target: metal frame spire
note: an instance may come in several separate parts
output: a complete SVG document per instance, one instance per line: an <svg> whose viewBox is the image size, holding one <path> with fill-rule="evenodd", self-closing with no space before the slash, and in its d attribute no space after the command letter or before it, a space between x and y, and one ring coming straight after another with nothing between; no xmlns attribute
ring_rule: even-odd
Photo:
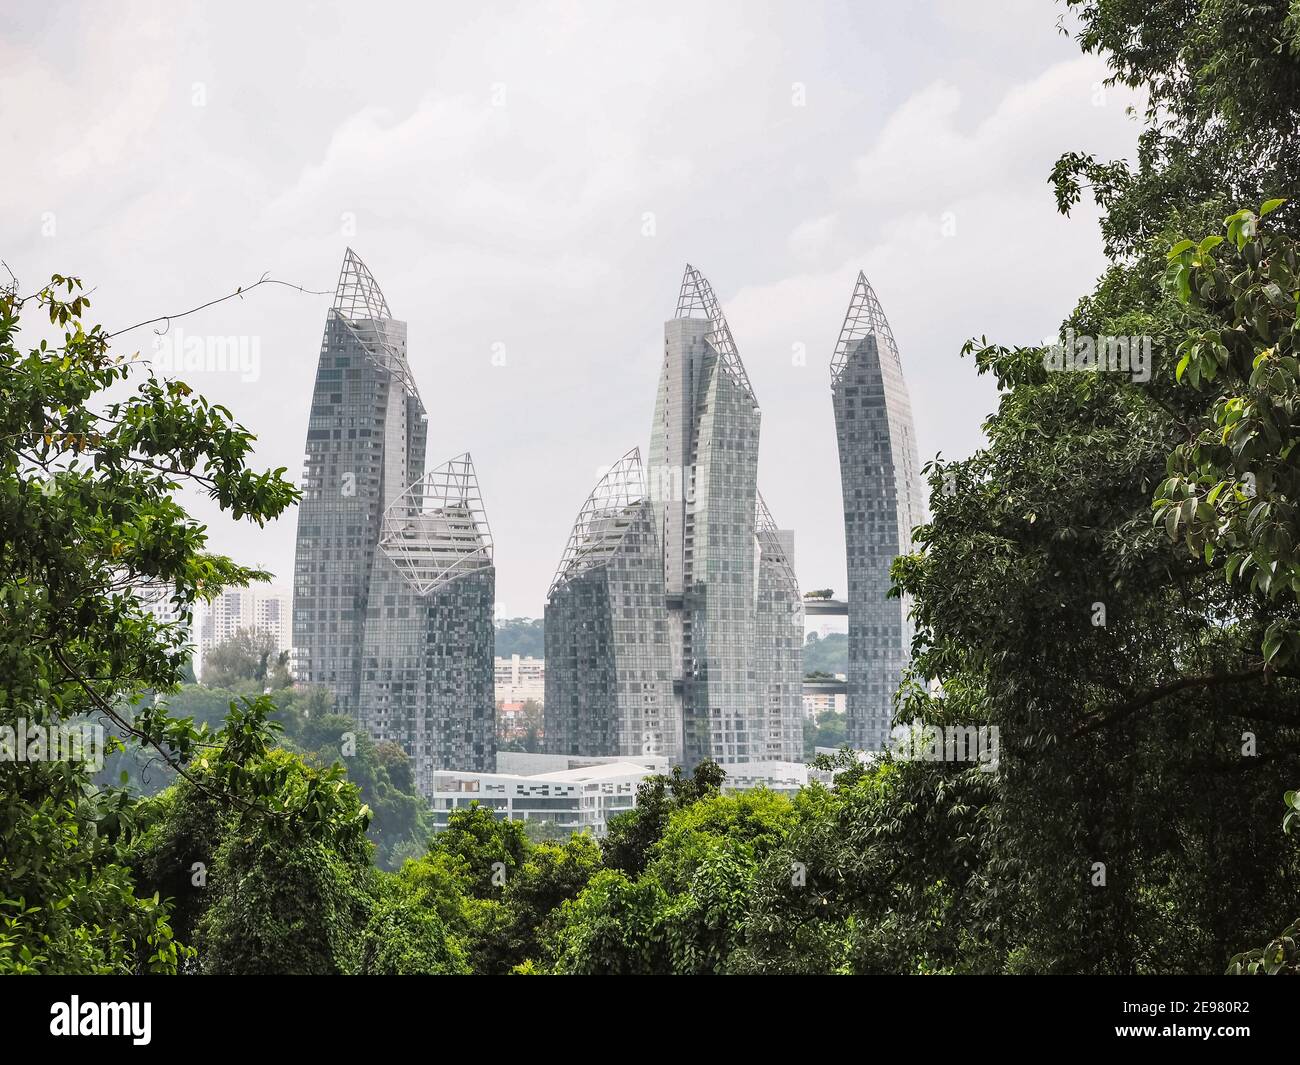
<svg viewBox="0 0 1300 1065"><path fill-rule="evenodd" d="M585 572L602 564L613 554L635 517L636 508L645 497L643 471L639 448L635 447L620 458L599 481L580 509L548 593L548 598L562 584Z"/></svg>
<svg viewBox="0 0 1300 1065"><path fill-rule="evenodd" d="M868 335L874 335L877 339L878 348L883 347L891 356L895 364L901 366L898 348L890 327L879 300L864 272L860 270L830 366L833 381L838 379L858 343Z"/></svg>
<svg viewBox="0 0 1300 1065"><path fill-rule="evenodd" d="M675 318L703 317L711 321L712 329L706 336L706 340L717 353L724 367L734 379L738 381L750 396L754 397L753 389L741 360L725 316L709 282L699 270L687 262L680 290Z"/></svg>
<svg viewBox="0 0 1300 1065"><path fill-rule="evenodd" d="M783 580L802 605L797 578L791 563L780 540L778 527L760 492L756 492L755 523L755 532L763 558L778 566Z"/></svg>
<svg viewBox="0 0 1300 1065"><path fill-rule="evenodd" d="M384 512L379 547L420 595L427 595L462 575L493 566L493 542L470 453L466 452L440 465L412 484Z"/></svg>
<svg viewBox="0 0 1300 1065"><path fill-rule="evenodd" d="M392 315L382 292L370 271L356 253L350 247L346 249L332 307L344 317L351 320L370 319L391 319Z"/></svg>
<svg viewBox="0 0 1300 1065"><path fill-rule="evenodd" d="M382 369L398 378L408 393L418 398L419 394L407 360L401 350L389 340L384 324L394 320L385 298L373 276L358 255L349 247L346 251L330 315L338 317L361 346Z"/></svg>

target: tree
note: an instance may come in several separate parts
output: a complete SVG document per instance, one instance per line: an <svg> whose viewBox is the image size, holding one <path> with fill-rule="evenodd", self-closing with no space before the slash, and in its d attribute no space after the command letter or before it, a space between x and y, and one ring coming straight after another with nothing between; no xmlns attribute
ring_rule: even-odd
<svg viewBox="0 0 1300 1065"><path fill-rule="evenodd" d="M205 686L252 692L286 688L293 682L289 669L289 652L280 650L275 636L265 630L241 628L225 641L206 652L203 663L203 682Z"/></svg>
<svg viewBox="0 0 1300 1065"><path fill-rule="evenodd" d="M263 756L279 777L273 797L287 808L313 808L311 830L263 821L241 824L238 818L224 825L207 874L206 890L212 898L196 925L195 943L203 972L221 974L291 974L324 975L353 973L362 967L361 940L371 920L376 888L369 844L365 835L369 814L355 787L346 783L338 767L318 773L284 750L269 750Z"/></svg>
<svg viewBox="0 0 1300 1065"><path fill-rule="evenodd" d="M1066 153L1052 172L1059 207L1068 212L1088 187L1102 211L1102 231L1110 253L1129 257L1160 241L1187 208L1205 204L1219 217L1244 204L1257 204L1274 197L1293 197L1300 180L1300 119L1293 102L1300 94L1300 13L1286 0L1065 0L1080 22L1078 41L1083 52L1105 54L1111 74L1108 82L1142 90L1146 96L1145 128L1139 140L1136 168L1123 161L1101 162L1088 153ZM1278 222L1294 234L1300 218L1293 206Z"/></svg>
<svg viewBox="0 0 1300 1065"><path fill-rule="evenodd" d="M451 936L437 915L418 905L395 889L391 896L383 898L374 908L371 917L362 934L358 972L362 975L461 975L469 972L464 954L455 938Z"/></svg>
<svg viewBox="0 0 1300 1065"><path fill-rule="evenodd" d="M8 730L54 727L92 715L158 751L172 766L183 766L206 738L156 705L136 703L147 691L168 691L184 677L189 655L175 628L165 628L139 604L136 589L165 589L187 622L196 597L267 576L206 551L204 530L173 498L182 483L196 484L232 516L261 523L281 513L298 495L281 470L258 473L247 465L253 438L221 407L209 404L181 382L161 380L111 349L112 336L84 319L89 303L78 279L58 275L33 295L20 296L16 284L0 292L0 621L0 723ZM127 863L138 828L134 804L124 792L92 786L93 762L0 760L0 971L107 972L175 971L183 953L174 941L165 901L137 894ZM23 351L18 344L21 318L40 312L62 332L61 343L43 341ZM255 807L256 799L236 790L229 801ZM235 773L212 787L238 785Z"/></svg>
<svg viewBox="0 0 1300 1065"><path fill-rule="evenodd" d="M359 790L361 801L372 811L367 835L376 846L376 859L381 868L392 869L400 865L405 856L413 856L421 852L433 828L427 800L416 790L410 758L400 746L390 741L377 743L348 716L328 713L302 718L295 732L289 734L289 746L299 752L307 764L321 768L337 766Z"/></svg>
<svg viewBox="0 0 1300 1065"><path fill-rule="evenodd" d="M645 871L634 877L616 869L598 873L577 897L561 903L552 934L545 939L549 963L556 972L574 974L718 974L728 972L745 938L752 883L758 865L782 843L792 817L789 800L764 790L735 795L679 793L679 804L668 816L662 837L649 848Z"/></svg>
<svg viewBox="0 0 1300 1065"><path fill-rule="evenodd" d="M719 792L725 773L715 762L706 760L698 765L689 778L680 766L674 766L671 775L655 775L639 783L635 808L611 818L607 826L607 834L601 845L605 865L635 876L645 869L651 847L661 839L672 811Z"/></svg>
<svg viewBox="0 0 1300 1065"><path fill-rule="evenodd" d="M807 634L802 656L805 675L817 673L829 675L846 674L848 667L848 652L847 635L843 633L830 633L822 638L815 631Z"/></svg>
<svg viewBox="0 0 1300 1065"><path fill-rule="evenodd" d="M847 743L847 724L845 711L825 710L817 715L815 722L805 717L803 724L804 738L804 754L807 759L813 759L817 748L837 748Z"/></svg>
<svg viewBox="0 0 1300 1065"><path fill-rule="evenodd" d="M528 846L523 861L513 873L506 876L493 919L479 922L479 933L469 936L469 947L475 972L491 975L508 973L543 954L544 947L558 932L560 907L581 892L601 867L600 850L590 836L574 833L564 842L545 842Z"/></svg>
<svg viewBox="0 0 1300 1065"><path fill-rule="evenodd" d="M1293 605L1285 575L1291 534L1286 475L1291 405L1285 349L1263 334L1290 326L1296 294L1286 253L1241 246L1255 222L1235 206L1295 195L1296 18L1284 3L1080 3L1085 50L1105 50L1118 79L1149 89L1152 105L1136 168L1066 155L1053 175L1061 208L1070 209L1087 182L1101 206L1112 267L1063 324L1081 337L1139 337L1155 360L1150 381L1109 373L1052 373L1044 350L971 342L965 351L1000 384L1000 408L987 422L988 445L965 462L930 464L932 521L918 532L916 553L895 563L895 583L914 603L917 628L912 676L899 693L898 722L999 728L1001 766L885 759L873 768L845 767L833 789L802 794L786 848L759 869L746 936L731 965L745 972L1220 972L1242 943L1263 942L1293 916L1300 864L1277 840L1276 800L1300 768L1300 688L1286 673ZM1182 233L1202 234L1226 213L1238 262L1214 276L1217 242L1181 242ZM1265 496L1235 491L1248 483L1241 450L1276 475ZM1295 226L1293 212L1271 213L1280 234ZM795 861L806 883L790 883Z"/></svg>
<svg viewBox="0 0 1300 1065"><path fill-rule="evenodd" d="M508 658L515 654L525 657L540 658L544 656L544 619L514 618L501 620L496 627L496 640L495 653L497 657Z"/></svg>

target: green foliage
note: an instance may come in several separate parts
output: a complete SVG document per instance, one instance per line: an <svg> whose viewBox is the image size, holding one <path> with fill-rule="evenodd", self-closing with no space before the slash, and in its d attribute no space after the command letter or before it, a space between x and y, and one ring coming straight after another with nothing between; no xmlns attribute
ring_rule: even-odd
<svg viewBox="0 0 1300 1065"><path fill-rule="evenodd" d="M444 855L460 864L466 875L469 894L480 899L497 897L508 878L523 864L529 845L527 834L521 822L497 819L490 809L473 802L467 809L452 811L445 829L435 835L428 846L430 855Z"/></svg>
<svg viewBox="0 0 1300 1065"><path fill-rule="evenodd" d="M715 762L706 761L699 764L688 778L680 766L674 767L670 776L656 775L639 784L635 809L611 818L601 845L605 864L634 876L644 871L649 857L649 850L662 836L672 812L705 797L717 794L725 774Z"/></svg>
<svg viewBox="0 0 1300 1065"><path fill-rule="evenodd" d="M411 761L399 745L389 742L376 743L348 717L331 713L314 713L302 719L289 738L289 746L301 753L307 764L324 768L337 765L360 790L361 799L372 812L368 836L376 847L376 859L380 867L391 870L400 865L403 854L415 855L432 832L432 822L427 801L416 791Z"/></svg>
<svg viewBox="0 0 1300 1065"><path fill-rule="evenodd" d="M544 658L544 619L514 618L500 620L496 625L495 640L495 656L508 658L515 654L525 657Z"/></svg>
<svg viewBox="0 0 1300 1065"><path fill-rule="evenodd" d="M356 968L357 931L367 922L373 873L365 831L369 814L355 787L347 783L339 769L316 771L281 749L264 750L257 764L242 761L241 772L254 772L263 782L258 789L269 809L310 811L311 816L280 823L252 813L231 813L224 818L203 889L212 897L196 926L195 941L205 973L346 973ZM229 752L225 748L198 761L197 770L220 778Z"/></svg>
<svg viewBox="0 0 1300 1065"><path fill-rule="evenodd" d="M1293 103L1300 95L1300 14L1291 0L1219 0L1191 3L1181 0L1065 0L1082 25L1078 40L1083 51L1106 55L1110 81L1142 90L1148 102L1135 167L1124 161L1101 162L1088 153L1072 152L1062 156L1052 174L1059 206L1067 212L1088 188L1102 210L1102 231L1111 254L1129 255L1159 240L1188 205L1207 205L1219 216L1238 204L1291 195L1300 183L1300 115ZM1284 224L1295 230L1297 213L1291 209Z"/></svg>
<svg viewBox="0 0 1300 1065"><path fill-rule="evenodd" d="M1281 671L1300 656L1300 560L1296 541L1300 534L1300 477L1291 455L1300 436L1292 426L1300 409L1300 324L1300 251L1292 238L1261 231L1258 220L1281 203L1273 200L1256 213L1242 210L1224 220L1227 237L1211 235L1197 243L1183 238L1170 249L1167 279L1182 301L1200 312L1179 349L1178 378L1204 395L1205 413L1168 457L1168 477L1158 488L1154 505L1156 522L1208 565L1219 561L1227 581L1246 586L1255 600L1254 611L1268 622L1261 641L1264 668Z"/></svg>
<svg viewBox="0 0 1300 1065"><path fill-rule="evenodd" d="M642 877L634 881L617 869L605 869L598 873L578 897L563 904L560 915L561 924L552 942L552 971L558 974L581 975L662 975L671 972L659 923L666 901L662 888L654 878Z"/></svg>
<svg viewBox="0 0 1300 1065"><path fill-rule="evenodd" d="M555 972L578 974L700 974L725 972L744 938L754 870L780 843L793 815L788 800L763 790L735 796L717 795L710 785L697 792L694 788L679 789L676 802L663 823L663 833L648 847L646 872L634 878L619 870L608 869L594 876L579 896L561 906L557 928L545 943Z"/></svg>
<svg viewBox="0 0 1300 1065"><path fill-rule="evenodd" d="M837 748L847 743L847 716L845 712L826 709L817 715L815 722L806 718L803 723L804 751L805 758L810 760L814 757L817 748Z"/></svg>
<svg viewBox="0 0 1300 1065"><path fill-rule="evenodd" d="M498 900L492 900L468 938L475 972L492 975L507 973L541 955L545 946L558 932L560 906L578 896L601 867L600 850L587 835L574 835L562 844L546 842L530 847L522 864L506 879Z"/></svg>
<svg viewBox="0 0 1300 1065"><path fill-rule="evenodd" d="M179 764L196 754L206 737L143 699L147 692L167 691L190 673L181 627L162 624L139 605L134 588L163 589L188 623L195 599L265 575L205 551L205 532L173 498L183 483L199 487L230 515L260 523L279 515L298 495L281 470L259 473L248 467L253 438L221 407L209 404L181 382L161 380L110 350L110 336L83 319L90 304L78 279L56 275L48 286L25 298L12 289L0 292L0 626L0 725L50 726L104 718ZM140 828L134 804L125 793L91 783L94 766L79 762L0 760L0 971L55 973L175 972L184 954L174 941L166 901L136 887L127 863ZM61 331L61 341L19 347L20 320L35 310Z"/></svg>
<svg viewBox="0 0 1300 1065"><path fill-rule="evenodd" d="M811 631L807 635L802 654L803 668L805 675L818 673L833 676L837 674L846 674L848 666L848 650L847 635L843 633L830 633L823 637Z"/></svg>
<svg viewBox="0 0 1300 1065"><path fill-rule="evenodd" d="M1258 948L1233 956L1227 970L1228 975L1300 975L1300 920L1297 920L1262 948Z"/></svg>
<svg viewBox="0 0 1300 1065"><path fill-rule="evenodd" d="M152 378L109 352L109 337L81 320L88 304L77 280L58 276L34 297L0 294L0 724L108 719L121 738L162 760L167 790L143 801L76 763L0 762L0 972L587 973L1296 973L1300 856L1290 841L1300 814L1300 479L1293 460L1300 414L1298 237L1300 17L1286 0L1066 0L1080 18L1082 48L1105 53L1116 80L1146 90L1150 104L1135 166L1066 154L1052 175L1062 211L1091 187L1113 263L1064 323L1081 336L1149 338L1155 366L1149 382L1111 373L1049 373L1042 350L971 341L965 351L1001 390L984 447L965 461L930 463L931 518L892 575L915 609L914 665L898 696L898 722L999 729L1000 764L824 758L835 783L808 787L791 801L763 792L725 796L716 764L644 781L636 809L612 820L607 838L540 842L479 805L455 812L423 853L413 853L429 827L404 752L353 731L320 691L259 693L287 679L255 645L236 649L213 667L228 691L182 690L189 659L178 629L160 626L130 594L140 584L166 588L186 620L196 598L266 576L205 551L204 531L174 500L182 484L199 485L228 513L263 523L297 497L281 473L250 470L251 435L183 384ZM542 654L542 622L519 618L498 628L498 653ZM63 343L18 349L18 315L35 307L64 332ZM832 641L808 640L809 671L841 672Z"/></svg>
<svg viewBox="0 0 1300 1065"><path fill-rule="evenodd" d="M260 629L239 629L229 639L205 652L203 663L203 684L208 687L224 688L249 693L258 693L268 689L284 689L293 682L289 669L289 652L280 650L274 635Z"/></svg>
<svg viewBox="0 0 1300 1065"><path fill-rule="evenodd" d="M358 973L364 975L461 975L469 972L463 952L436 914L400 894L395 893L376 904L363 932Z"/></svg>

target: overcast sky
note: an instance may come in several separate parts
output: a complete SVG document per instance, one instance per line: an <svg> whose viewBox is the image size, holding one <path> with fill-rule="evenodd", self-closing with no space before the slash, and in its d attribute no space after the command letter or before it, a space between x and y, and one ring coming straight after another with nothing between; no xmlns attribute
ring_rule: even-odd
<svg viewBox="0 0 1300 1065"><path fill-rule="evenodd" d="M958 351L969 335L1027 344L1051 334L1104 266L1092 211L1060 219L1046 177L1062 150L1132 157L1138 129L1122 90L1099 90L1105 67L1056 30L1061 8L1047 0L815 3L352 3L336 4L29 4L8 13L0 33L0 157L4 162L0 254L30 291L57 270L96 286L92 311L110 329L193 306L270 274L332 292L346 246L355 247L408 327L410 361L430 417L428 464L472 452L496 542L499 613L537 617L574 517L601 469L648 440L666 318L672 317L684 263L701 267L719 294L763 412L759 484L779 525L796 529L796 565L803 588L844 588L844 546L828 364L859 267L875 285L900 346L923 459L969 455L996 396ZM258 434L258 462L300 476L310 395L329 298L269 286L176 324L188 335L244 336L260 353L258 373L189 372L186 379ZM263 530L230 522L199 500L215 549L269 568L291 586L296 513ZM122 339L148 356L156 341L145 329Z"/></svg>

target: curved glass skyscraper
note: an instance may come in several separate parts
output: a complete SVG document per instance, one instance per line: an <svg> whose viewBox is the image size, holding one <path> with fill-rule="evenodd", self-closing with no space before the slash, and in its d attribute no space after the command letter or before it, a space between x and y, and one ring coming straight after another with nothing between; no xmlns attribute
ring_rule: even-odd
<svg viewBox="0 0 1300 1065"><path fill-rule="evenodd" d="M755 613L755 658L758 702L764 736L764 748L756 757L769 760L801 761L803 757L802 706L802 648L805 637L803 604L793 566L778 529L762 497L758 493L756 508L756 535L758 550Z"/></svg>
<svg viewBox="0 0 1300 1065"><path fill-rule="evenodd" d="M765 619L778 598L786 599L785 616L790 619L798 608L798 590L761 578L757 483L760 410L725 317L707 279L688 263L680 290L676 317L665 324L664 358L651 433L649 481L656 528L663 553L664 588L674 685L683 727L682 760L690 766L707 757L726 763L769 758L769 705L775 677L799 670L797 644L792 654L771 640L776 627L760 620L759 598L766 596ZM785 655L775 675L766 655ZM798 705L800 691L784 692L781 697Z"/></svg>
<svg viewBox="0 0 1300 1065"><path fill-rule="evenodd" d="M407 360L406 324L393 318L380 287L359 257L348 248L327 320L318 364L307 433L303 493L298 515L293 624L296 674L299 681L326 686L334 693L338 710L366 725L378 739L390 738L402 743L420 770L426 763L425 752L408 744L426 747L435 764L441 756L430 733L398 728L396 712L383 717L365 701L376 696L374 667L362 661L378 640L370 625L391 619L382 613L395 595L391 551L380 549L387 516L390 526L397 513L418 507L429 486L424 476L428 420ZM489 541L489 576L475 579L489 594L446 603L445 609L473 611L473 618L444 618L437 627L426 627L423 659L438 670L443 632L468 627L493 631ZM488 721L492 716L492 652L490 635L484 660L477 645L469 645L464 669L483 670L483 683L466 684L465 691L485 686ZM482 706L464 703L458 713L482 717ZM458 724L451 731L472 732L478 727ZM481 761L450 768L479 768ZM393 684L416 684L410 676ZM425 718L440 719L430 707Z"/></svg>
<svg viewBox="0 0 1300 1065"><path fill-rule="evenodd" d="M628 452L603 476L579 512L547 598L545 613L546 698L544 707L546 746L550 753L589 756L656 755L680 759L680 726L673 694L663 597L662 559L650 501L646 498L639 448Z"/></svg>
<svg viewBox="0 0 1300 1065"><path fill-rule="evenodd" d="M470 455L466 453L440 465L405 490L385 511L371 582L362 654L361 723L375 738L395 741L412 757L420 790L431 792L434 769L495 771L494 626L495 575L492 540Z"/></svg>
<svg viewBox="0 0 1300 1065"><path fill-rule="evenodd" d="M905 600L888 598L890 565L895 557L911 551L911 530L925 519L916 436L898 349L881 305L865 275L860 271L831 364L832 389L841 471L848 577L848 658L847 711L849 744L858 749L882 749L887 745L892 717L892 700L909 657L911 632Z"/></svg>

